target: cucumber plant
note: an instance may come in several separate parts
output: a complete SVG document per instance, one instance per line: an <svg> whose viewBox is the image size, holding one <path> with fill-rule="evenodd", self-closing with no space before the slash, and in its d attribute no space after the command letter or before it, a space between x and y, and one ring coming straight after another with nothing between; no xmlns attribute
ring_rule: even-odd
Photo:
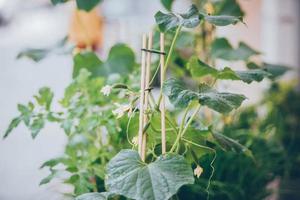
<svg viewBox="0 0 300 200"><path fill-rule="evenodd" d="M59 103L63 109L59 111L54 111L51 106L54 95L49 88L42 88L38 95L34 96L35 100L25 105L17 105L20 115L13 119L6 132L6 138L22 121L30 130L34 139L47 122L54 122L60 125L68 137L68 143L65 150L65 155L45 162L42 167L48 167L51 174L40 182L44 185L54 178L64 177L67 172L69 176L63 181L74 186L74 194L79 200L88 199L105 199L109 198L118 199L126 198L133 199L162 199L179 198L175 195L182 186L194 184L202 174L211 171L203 188L204 192L209 199L209 188L214 170L213 164L217 156L216 149L231 150L238 153L243 153L254 161L252 153L248 148L237 141L221 133L220 124L221 114L227 115L233 110L239 108L246 97L241 94L218 91L216 85L218 81L227 80L240 81L245 83L258 82L266 77L274 78L285 72L286 68L265 63L259 64L251 62L251 58L260 54L242 42L235 48L224 38L208 39L207 27L213 31L215 26L225 26L243 23L241 10L236 8L236 1L226 1L230 5L234 5L234 11L238 16L225 12L228 4L213 3L217 15L205 12L205 9L198 10L197 5L192 5L188 11L182 14L157 12L155 16L159 32L164 34L166 39L166 59L163 67L152 65L153 73L151 80L147 89L149 105L142 113L138 103L141 98L141 89L137 78L141 72L132 50L127 45L117 44L112 48L106 61L101 60L94 52L84 51L77 53L74 57L73 81L66 90L64 97ZM217 69L214 59L222 59L232 61L242 60L246 62L248 70L236 71L228 67ZM169 73L172 77L160 83L159 97L155 99L151 86L156 78L159 68L162 68L161 74ZM165 111L165 140L161 133L163 128L160 105L166 96L174 107ZM43 51L41 48L38 52L31 49L19 55L39 60L52 50ZM140 128L147 137L147 142L142 158L139 150L140 145L137 134ZM147 116L148 122L139 128L139 117L141 113ZM207 155L211 157L207 168L202 167L208 163L201 163L201 158ZM181 55L189 46L194 50L187 56ZM90 7L84 10L91 10L99 1L91 1ZM207 120L207 109L213 110L208 114L213 116L214 120ZM79 9L84 9L80 1L76 1ZM158 31L154 36L154 43L158 41L157 35ZM55 4L62 3L66 1L51 1ZM56 167L60 164L65 165L63 169ZM196 32L202 29L201 36ZM42 53L41 57L35 53ZM161 141L166 141L164 146Z"/></svg>

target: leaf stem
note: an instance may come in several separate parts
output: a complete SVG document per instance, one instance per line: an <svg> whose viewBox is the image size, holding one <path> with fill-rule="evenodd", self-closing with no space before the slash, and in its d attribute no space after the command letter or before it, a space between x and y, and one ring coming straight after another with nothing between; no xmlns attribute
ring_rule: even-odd
<svg viewBox="0 0 300 200"><path fill-rule="evenodd" d="M164 74L165 74L169 64L171 57L171 56L173 53L175 45L176 42L182 27L180 24L176 30L175 34L170 47L166 60L164 68ZM157 105L161 105L160 104L162 97L162 90L160 90L160 92ZM162 82L161 84L163 84Z"/></svg>
<svg viewBox="0 0 300 200"><path fill-rule="evenodd" d="M171 152L173 152L179 143L180 140L186 132L188 128L199 111L201 106L199 103L196 108L194 113L191 116L185 126L183 130L179 131L179 133L170 151Z"/></svg>

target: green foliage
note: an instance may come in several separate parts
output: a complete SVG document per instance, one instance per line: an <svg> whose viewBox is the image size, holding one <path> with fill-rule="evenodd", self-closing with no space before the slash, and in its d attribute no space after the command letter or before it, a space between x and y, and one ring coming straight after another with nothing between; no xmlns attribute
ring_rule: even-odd
<svg viewBox="0 0 300 200"><path fill-rule="evenodd" d="M194 179L193 174L189 164L188 165L183 157L175 154L169 154L158 157L157 160L149 164L142 162L137 151L127 150L122 150L108 163L106 184L108 189L111 193L120 194L132 199L141 200L145 199L154 200L164 200L172 197L183 184L194 184Z"/></svg>
<svg viewBox="0 0 300 200"><path fill-rule="evenodd" d="M34 62L38 62L42 60L48 56L52 54L67 54L71 52L73 48L73 46L71 45L67 45L68 37L65 37L59 41L54 45L46 48L29 48L22 51L17 55L17 59L26 58L28 58L34 61Z"/></svg>
<svg viewBox="0 0 300 200"><path fill-rule="evenodd" d="M90 11L98 5L102 0L76 0L76 4L78 9L83 10L88 12L89 11ZM51 0L52 4L55 5L68 2L70 0Z"/></svg>
<svg viewBox="0 0 300 200"><path fill-rule="evenodd" d="M102 0L76 0L76 2L78 9L86 11L90 11L99 4Z"/></svg>
<svg viewBox="0 0 300 200"><path fill-rule="evenodd" d="M195 57L192 57L187 64L187 67L190 71L192 76L195 77L202 77L208 75L210 75L216 79L240 80L247 83L250 83L254 81L260 82L261 81L266 77L268 77L272 75L266 71L262 69L252 69L245 71L234 71L228 67L226 67L222 70L218 70L214 67L212 67L205 63Z"/></svg>
<svg viewBox="0 0 300 200"><path fill-rule="evenodd" d="M160 0L162 5L168 10L171 11L173 3L174 3L174 0Z"/></svg>
<svg viewBox="0 0 300 200"><path fill-rule="evenodd" d="M202 18L209 23L214 25L217 26L221 26L234 25L240 22L245 23L242 21L242 17L238 17L225 15L219 15L215 16L204 14L200 14L200 18Z"/></svg>
<svg viewBox="0 0 300 200"><path fill-rule="evenodd" d="M252 56L257 55L260 53L258 51L254 50L248 46L248 45L243 42L240 42L237 48L233 48L226 38L217 38L212 44L211 50L211 54L213 58L218 58L231 61L242 60L246 61Z"/></svg>
<svg viewBox="0 0 300 200"><path fill-rule="evenodd" d="M161 32L165 32L166 40L166 68L172 77L180 77L180 81L171 77L163 83L163 89L160 93L158 99L150 98L150 106L145 112L149 122L142 128L147 135L146 158L145 163L136 151L137 146L135 141L138 130L139 100L139 72L134 53L126 44L118 44L112 47L106 60L100 59L95 52L83 51L73 57L73 79L70 85L66 88L64 96L59 102L62 108L57 111L52 110L53 94L48 87L40 89L33 102L17 106L20 114L12 120L4 136L8 136L10 132L22 122L31 130L32 138L36 137L47 122L55 122L63 129L68 139L64 154L60 157L48 160L40 168L49 168L50 174L42 180L40 184L45 184L56 178L63 179L64 183L74 186L73 194L77 200L107 199L111 197L118 200L127 198L140 200L145 199L161 200L175 198L192 200L205 198L218 199L262 199L268 195L264 187L274 176L266 177L269 172L274 169L271 162L265 162L268 166L264 170L264 156L279 155L268 146L277 146L267 140L267 136L249 131L252 127L250 120L256 117L241 117L231 126L224 126L221 115L201 107L200 104L229 117L233 116L229 112L239 107L246 98L244 95L217 91L214 87L217 80L240 80L247 83L258 82L267 77L274 78L283 74L287 68L283 67L278 70L276 66L264 63L260 65L251 61L251 57L258 56L259 52L242 42L235 49L226 38L220 38L211 43L206 34L214 33L214 26L223 26L242 22L243 12L235 0L212 1L214 2L202 1L198 4L211 3L214 13L205 14L194 5L186 13L180 14L156 12L155 19ZM159 106L163 93L167 96L176 109L167 110L166 119L167 154L161 155L161 118ZM207 64L219 58L230 61L242 61L250 69L243 71L237 71L227 67L221 70ZM88 11L94 8L100 0L76 0L78 8ZM194 179L192 171L196 164L198 171L201 167L205 170L199 179ZM167 9L171 9L173 0L161 1ZM32 53L31 58L39 60L45 55ZM156 72L158 60L151 67L151 71ZM199 51L204 52L204 59L197 58ZM206 23L213 25L211 30L206 30ZM158 41L159 32L155 32L154 40ZM246 127L240 135L241 124ZM62 3L66 1L51 1L55 4ZM150 97L154 96L153 91L149 89ZM153 48L158 49L157 43ZM182 27L189 28L182 31ZM68 175L62 178L61 174Z"/></svg>
<svg viewBox="0 0 300 200"><path fill-rule="evenodd" d="M135 61L135 57L134 53L127 45L123 44L117 44L111 48L109 53L108 58L105 62L101 61L98 57L94 52L85 52L77 54L74 58L74 63L73 78L77 77L81 69L86 69L90 72L93 77L105 77L111 74L116 73L120 74L129 73L133 70L136 64Z"/></svg>
<svg viewBox="0 0 300 200"><path fill-rule="evenodd" d="M199 92L197 92L187 89L181 81L172 78L165 81L164 86L164 91L165 95L169 97L170 100L175 107L186 107L190 102L194 100L198 100L200 104L205 105L214 110L221 113L227 113L234 109L238 108L241 104L246 98L244 95L230 93L220 92L217 91L205 84L199 84Z"/></svg>
<svg viewBox="0 0 300 200"><path fill-rule="evenodd" d="M163 13L160 11L155 14L155 18L156 22L157 23L160 30L160 31L165 32L176 28L180 26L182 26L188 28L193 28L199 25L200 22L198 10L196 6L194 5L192 5L190 9L187 12L187 13L175 15L174 13L166 13L168 14Z"/></svg>
<svg viewBox="0 0 300 200"><path fill-rule="evenodd" d="M89 193L81 195L75 198L75 200L107 200L109 195L110 194L103 192L104 193L99 193L93 192L95 193Z"/></svg>
<svg viewBox="0 0 300 200"><path fill-rule="evenodd" d="M226 15L220 15L214 16L208 15L204 13L199 12L198 8L194 5L192 5L189 10L185 13L181 14L167 13L163 13L160 11L155 14L155 19L160 31L165 32L177 28L177 27L194 28L200 24L201 20L203 20L216 26L226 26L232 24L236 24L239 22L243 22L241 17L230 16Z"/></svg>

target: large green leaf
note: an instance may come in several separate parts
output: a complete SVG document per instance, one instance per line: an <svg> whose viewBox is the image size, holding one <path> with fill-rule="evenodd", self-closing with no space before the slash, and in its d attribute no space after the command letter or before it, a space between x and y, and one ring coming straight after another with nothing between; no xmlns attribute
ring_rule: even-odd
<svg viewBox="0 0 300 200"><path fill-rule="evenodd" d="M102 0L76 0L77 5L78 9L88 11L92 10L92 9L98 5L101 1Z"/></svg>
<svg viewBox="0 0 300 200"><path fill-rule="evenodd" d="M192 5L188 11L187 13L181 14L167 13L163 13L160 11L155 14L155 19L158 26L161 32L165 32L169 30L173 29L179 26L182 26L188 28L193 28L199 25L200 21L199 16L199 12L196 6L194 5Z"/></svg>
<svg viewBox="0 0 300 200"><path fill-rule="evenodd" d="M109 53L108 58L105 62L102 62L94 52L83 52L76 55L73 57L74 62L73 75L73 79L79 75L80 70L84 68L90 72L92 77L106 77L110 74L117 73L121 74L128 73L132 71L135 65L135 56L133 50L124 44L115 44L111 49Z"/></svg>
<svg viewBox="0 0 300 200"><path fill-rule="evenodd" d="M204 14L200 14L200 18L202 18L209 23L210 23L216 26L221 26L234 25L240 22L244 23L243 22L242 17L231 16L227 15L215 15L215 16Z"/></svg>
<svg viewBox="0 0 300 200"><path fill-rule="evenodd" d="M226 38L216 38L212 45L211 52L212 57L231 61L240 60L247 60L252 56L260 54L259 52L253 49L244 43L242 42L240 42L238 47L235 49L234 49Z"/></svg>
<svg viewBox="0 0 300 200"><path fill-rule="evenodd" d="M241 144L237 141L222 134L214 132L212 132L212 135L215 140L223 150L228 151L232 151L238 153L243 153L247 155L248 156L253 158L252 152L246 147L245 146Z"/></svg>
<svg viewBox="0 0 300 200"><path fill-rule="evenodd" d="M87 193L79 196L74 199L77 200L107 200L109 195L109 193L105 192L100 193L94 192L92 193Z"/></svg>
<svg viewBox="0 0 300 200"><path fill-rule="evenodd" d="M214 14L219 15L223 15L240 16L244 16L244 13L239 4L237 1L238 0L223 0L221 1L216 1L212 4L214 4L214 8L215 10Z"/></svg>
<svg viewBox="0 0 300 200"><path fill-rule="evenodd" d="M248 68L251 69L262 69L269 73L269 78L274 79L279 77L285 74L285 73L291 69L292 68L282 65L266 63L258 64L254 62L248 62L247 65Z"/></svg>
<svg viewBox="0 0 300 200"><path fill-rule="evenodd" d="M73 59L74 64L73 73L73 78L77 77L78 76L81 69L86 69L91 73L93 77L102 76L106 76L107 73L103 65L103 63L94 52L85 52L77 54L76 54Z"/></svg>
<svg viewBox="0 0 300 200"><path fill-rule="evenodd" d="M135 55L132 49L127 46L128 45L122 44L115 44L110 50L108 58L105 64L105 66L109 72L110 73L117 73L122 74L131 72L134 68L135 64Z"/></svg>
<svg viewBox="0 0 300 200"><path fill-rule="evenodd" d="M138 200L167 200L177 193L178 189L185 184L194 184L194 179L192 169L182 156L174 154L169 154L158 157L156 161L149 164L143 162L136 151L130 150L123 150L108 162L107 172L106 186L110 193L122 195L128 198Z"/></svg>
<svg viewBox="0 0 300 200"><path fill-rule="evenodd" d="M205 105L214 110L221 113L227 113L234 109L238 108L241 104L246 98L244 95L230 93L224 92L219 92L215 90L207 85L201 84L199 88L199 92L197 92L187 89L183 82L173 78L170 78L164 82L163 89L164 93L175 107L185 107L193 100L198 100L200 104Z"/></svg>
<svg viewBox="0 0 300 200"><path fill-rule="evenodd" d="M200 77L208 75L210 75L218 79L240 80L247 83L250 83L254 81L260 82L261 81L266 77L270 76L270 74L264 70L262 69L252 69L244 71L235 71L228 67L226 67L222 70L218 70L214 67L212 67L198 59L197 57L191 57L187 65L187 67L190 71L192 76L195 77Z"/></svg>

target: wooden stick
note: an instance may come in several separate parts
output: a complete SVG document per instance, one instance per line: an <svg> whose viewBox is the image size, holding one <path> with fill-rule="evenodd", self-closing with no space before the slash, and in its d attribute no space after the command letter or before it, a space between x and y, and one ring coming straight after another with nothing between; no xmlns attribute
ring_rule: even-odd
<svg viewBox="0 0 300 200"><path fill-rule="evenodd" d="M145 89L147 89L149 88L150 76L151 70L150 72L151 66L151 52L146 52L146 58L147 56L146 64L145 81ZM142 159L144 162L146 155L147 137L147 134L143 132L142 152ZM145 106L144 110L146 110L148 109L149 95L149 90L147 90L145 91L144 108ZM152 49L152 46L153 36L152 32L149 32L148 38L148 42L147 49ZM148 120L147 118L147 114L145 113L144 113L144 119L143 117L144 123L144 127L146 125Z"/></svg>
<svg viewBox="0 0 300 200"><path fill-rule="evenodd" d="M139 105L140 110L139 117L139 123L138 142L138 152L141 157L142 157L142 151L143 137L144 119L143 121L144 109L144 105L145 87L145 70L146 62L145 64L146 58L146 52L144 51L142 51L141 58L141 74L140 93L140 107ZM142 39L142 48L146 48L147 39L145 34L143 34Z"/></svg>
<svg viewBox="0 0 300 200"><path fill-rule="evenodd" d="M161 136L162 150L162 154L165 154L166 152L166 135L165 118L165 99L163 95L162 97L160 106L161 116ZM161 54L160 57L160 77L161 87L160 89L162 90L163 83L165 78L165 73L164 69L165 63L165 55ZM160 51L163 52L164 52L164 35L162 32L160 35Z"/></svg>

